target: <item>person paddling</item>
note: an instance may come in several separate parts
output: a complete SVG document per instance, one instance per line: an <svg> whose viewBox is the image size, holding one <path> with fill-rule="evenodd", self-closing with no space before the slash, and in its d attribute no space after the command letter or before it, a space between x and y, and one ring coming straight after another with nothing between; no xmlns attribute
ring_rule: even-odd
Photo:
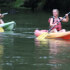
<svg viewBox="0 0 70 70"><path fill-rule="evenodd" d="M5 16L1 14L1 9L0 12L0 24L4 24L4 21L1 19Z"/></svg>
<svg viewBox="0 0 70 70"><path fill-rule="evenodd" d="M67 30L63 29L62 28L61 22L58 21L61 21L59 20L63 19L62 21L63 22L68 22L69 20L68 14L65 14L66 18L64 18L64 19L62 17L59 17L59 10L57 9L53 9L52 14L53 12L53 18L52 16L49 20L50 26L50 28L54 26L55 24L56 26L50 31L53 32L67 32L65 31ZM57 24L59 22L58 26Z"/></svg>

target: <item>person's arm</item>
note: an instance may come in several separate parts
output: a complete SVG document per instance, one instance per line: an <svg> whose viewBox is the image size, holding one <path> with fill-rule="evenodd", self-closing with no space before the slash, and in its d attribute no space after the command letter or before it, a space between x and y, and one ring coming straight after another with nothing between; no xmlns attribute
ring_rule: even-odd
<svg viewBox="0 0 70 70"><path fill-rule="evenodd" d="M1 18L5 17L3 16L5 15L1 15Z"/></svg>
<svg viewBox="0 0 70 70"><path fill-rule="evenodd" d="M65 15L66 17L64 20L61 16L60 19L63 19L62 22L68 22L69 20L68 14Z"/></svg>
<svg viewBox="0 0 70 70"><path fill-rule="evenodd" d="M52 27L57 24L53 24L53 18L51 18L50 21L50 26Z"/></svg>
<svg viewBox="0 0 70 70"><path fill-rule="evenodd" d="M1 18L5 17L1 14L0 13L0 18Z"/></svg>

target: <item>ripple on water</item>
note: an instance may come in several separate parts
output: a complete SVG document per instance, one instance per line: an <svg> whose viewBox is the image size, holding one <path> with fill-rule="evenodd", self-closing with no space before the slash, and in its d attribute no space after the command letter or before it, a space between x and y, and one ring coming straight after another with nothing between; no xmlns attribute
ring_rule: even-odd
<svg viewBox="0 0 70 70"><path fill-rule="evenodd" d="M11 37L12 37L25 38L27 38L32 39L30 38L35 38L34 34L34 30L37 28L16 28L16 30L14 31L10 31L4 32L1 36L4 38L6 38L10 36Z"/></svg>

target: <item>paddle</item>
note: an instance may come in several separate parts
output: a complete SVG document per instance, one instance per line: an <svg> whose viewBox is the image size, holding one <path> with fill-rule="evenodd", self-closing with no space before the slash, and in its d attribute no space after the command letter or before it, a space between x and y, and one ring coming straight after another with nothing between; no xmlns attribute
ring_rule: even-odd
<svg viewBox="0 0 70 70"><path fill-rule="evenodd" d="M45 32L44 33L37 37L36 39L40 41L46 41L46 39L45 39L48 34L49 33Z"/></svg>
<svg viewBox="0 0 70 70"><path fill-rule="evenodd" d="M47 32L46 32L42 34L38 37L36 39L40 41L44 41L46 37L47 37L49 32L53 29L56 25L54 26L48 30L48 33ZM57 25L60 23L58 22L60 22L65 18L67 17L65 15L62 20L61 18L61 20L57 22ZM69 11L68 16L70 13Z"/></svg>
<svg viewBox="0 0 70 70"><path fill-rule="evenodd" d="M9 13L3 13L2 15L4 16L8 14Z"/></svg>

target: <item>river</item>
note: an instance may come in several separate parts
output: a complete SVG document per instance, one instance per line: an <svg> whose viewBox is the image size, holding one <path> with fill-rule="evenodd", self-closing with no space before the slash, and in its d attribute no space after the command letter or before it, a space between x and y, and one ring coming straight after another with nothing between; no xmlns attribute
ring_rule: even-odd
<svg viewBox="0 0 70 70"><path fill-rule="evenodd" d="M50 39L49 41L48 39L44 42L40 42L35 40L34 31L34 30L38 28L39 29L46 29L50 28L48 26L49 24L47 22L47 21L51 14L45 13L46 12L42 13L38 14L39 13L26 13L26 15L23 11L23 13L11 15L9 15L4 18L5 22L13 20L15 21L17 25L16 26L15 31L0 33L0 70L67 70L65 69L70 70L70 41L60 40ZM64 25L66 26L66 24ZM68 27L68 23L67 25ZM68 29L70 28L66 28Z"/></svg>

